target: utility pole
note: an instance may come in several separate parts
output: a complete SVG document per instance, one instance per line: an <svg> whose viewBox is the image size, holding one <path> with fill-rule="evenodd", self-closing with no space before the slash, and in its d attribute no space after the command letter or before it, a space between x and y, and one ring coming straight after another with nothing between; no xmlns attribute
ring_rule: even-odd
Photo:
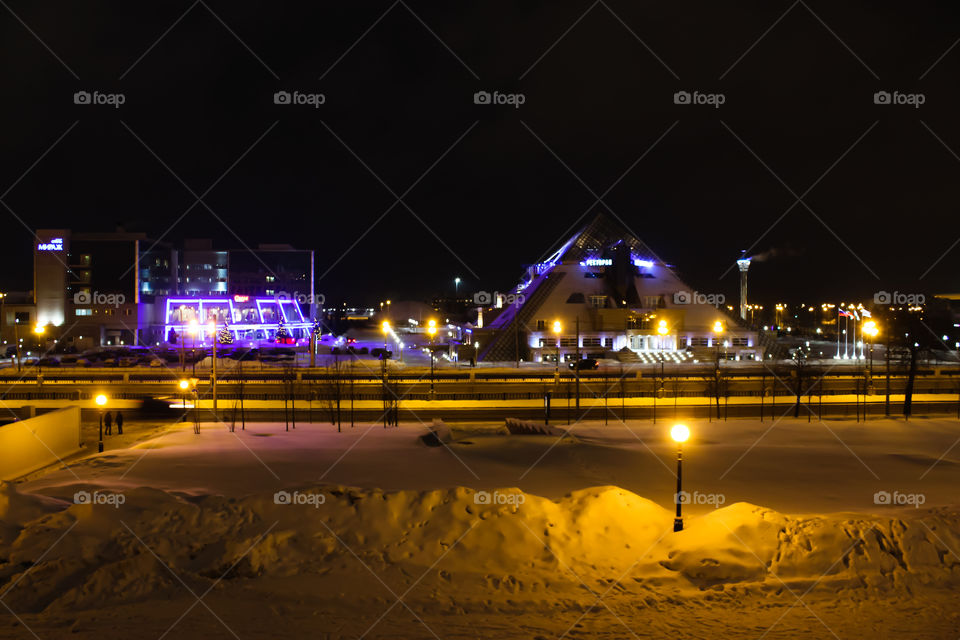
<svg viewBox="0 0 960 640"><path fill-rule="evenodd" d="M575 406L577 415L579 421L580 409L580 377L579 373L580 369L580 325L579 314L576 319L576 361L575 370L576 392L576 404Z"/></svg>

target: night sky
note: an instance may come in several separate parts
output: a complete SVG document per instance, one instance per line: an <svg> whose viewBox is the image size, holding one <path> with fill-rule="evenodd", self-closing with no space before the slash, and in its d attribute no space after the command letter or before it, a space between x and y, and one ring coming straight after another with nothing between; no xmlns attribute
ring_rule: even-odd
<svg viewBox="0 0 960 640"><path fill-rule="evenodd" d="M28 228L143 231L155 238L213 237L224 249L277 241L317 250L318 290L331 299L370 304L384 298L424 298L452 290L454 276L463 278L462 290L505 290L587 218L604 209L619 218L699 291L736 293L736 269L721 278L743 249L776 255L751 269L751 291L756 302L867 299L879 290L933 293L958 290L960 167L960 90L960 6L928 2L749 2L739 3L559 2L407 3L43 2L4 0L0 15L2 145L0 151L3 289L29 290L32 240ZM123 106L73 104L76 91L124 94ZM322 106L273 104L276 91L324 94ZM721 107L673 103L676 91L724 94ZM524 94L522 106L474 104L475 91ZM923 94L922 106L873 104L876 91Z"/></svg>

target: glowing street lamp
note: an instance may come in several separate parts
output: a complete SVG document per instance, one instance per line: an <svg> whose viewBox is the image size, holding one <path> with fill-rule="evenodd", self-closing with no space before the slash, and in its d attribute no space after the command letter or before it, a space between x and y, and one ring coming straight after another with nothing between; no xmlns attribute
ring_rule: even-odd
<svg viewBox="0 0 960 640"><path fill-rule="evenodd" d="M38 324L34 327L33 332L37 335L42 335L45 333L45 329L42 325Z"/></svg>
<svg viewBox="0 0 960 640"><path fill-rule="evenodd" d="M391 326L389 321L384 320L381 325L381 329L384 335L384 349L387 349L388 340L388 336L391 330Z"/></svg>
<svg viewBox="0 0 960 640"><path fill-rule="evenodd" d="M562 323L558 320L553 322L552 329L555 335L556 347L555 369L555 373L558 377L559 372L560 350L560 335L562 331Z"/></svg>
<svg viewBox="0 0 960 640"><path fill-rule="evenodd" d="M107 396L103 394L98 394L95 398L95 403L98 407L99 411L99 435L98 450L101 454L104 450L103 437L103 428L104 408L108 400Z"/></svg>
<svg viewBox="0 0 960 640"><path fill-rule="evenodd" d="M863 334L869 337L870 350L869 369L870 376L872 381L873 349L875 339L880 332L879 328L874 320L869 320L863 324L861 330Z"/></svg>
<svg viewBox="0 0 960 640"><path fill-rule="evenodd" d="M437 325L436 320L430 319L428 322L427 333L429 334L431 343L430 346L431 381L430 393L432 398L434 391L434 338L437 332Z"/></svg>
<svg viewBox="0 0 960 640"><path fill-rule="evenodd" d="M682 443L689 439L690 431L686 425L678 423L671 428L671 437L677 444L677 487L675 496L676 510L676 514L674 522L674 532L683 531L682 510L681 512L682 505Z"/></svg>
<svg viewBox="0 0 960 640"><path fill-rule="evenodd" d="M456 296L458 292L458 288L461 281L461 278L457 277L454 279L455 287L455 296Z"/></svg>

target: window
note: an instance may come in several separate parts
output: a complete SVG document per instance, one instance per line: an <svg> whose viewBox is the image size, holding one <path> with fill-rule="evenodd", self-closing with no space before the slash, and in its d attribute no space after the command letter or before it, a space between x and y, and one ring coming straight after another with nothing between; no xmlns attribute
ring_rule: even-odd
<svg viewBox="0 0 960 640"><path fill-rule="evenodd" d="M609 349L613 347L613 339L609 337L608 338L604 338L603 345L604 347Z"/></svg>
<svg viewBox="0 0 960 640"><path fill-rule="evenodd" d="M77 308L79 309L75 309L75 315L78 316L91 316L93 311L89 308Z"/></svg>
<svg viewBox="0 0 960 640"><path fill-rule="evenodd" d="M583 293L572 293L569 297L566 302L569 304L581 303L581 304L585 302L585 297Z"/></svg>
<svg viewBox="0 0 960 640"><path fill-rule="evenodd" d="M538 331L542 331L546 330L546 321L544 320L537 320L537 329Z"/></svg>
<svg viewBox="0 0 960 640"><path fill-rule="evenodd" d="M642 306L645 308L656 308L664 306L662 296L651 296L643 296L642 301Z"/></svg>
<svg viewBox="0 0 960 640"><path fill-rule="evenodd" d="M601 338L593 338L583 337L583 347L597 347L601 346Z"/></svg>
<svg viewBox="0 0 960 640"><path fill-rule="evenodd" d="M560 347L576 347L577 345L576 341L576 337L560 337Z"/></svg>
<svg viewBox="0 0 960 640"><path fill-rule="evenodd" d="M589 303L591 307L596 308L605 308L606 306L607 296L603 295L589 295Z"/></svg>
<svg viewBox="0 0 960 640"><path fill-rule="evenodd" d="M275 282L275 277L271 275L267 275L265 278L266 282L270 283Z"/></svg>
<svg viewBox="0 0 960 640"><path fill-rule="evenodd" d="M744 347L749 346L749 338L745 337L732 337L731 342L732 346L737 346Z"/></svg>
<svg viewBox="0 0 960 640"><path fill-rule="evenodd" d="M709 346L709 338L705 337L691 337L690 340L690 346L697 347L704 347Z"/></svg>

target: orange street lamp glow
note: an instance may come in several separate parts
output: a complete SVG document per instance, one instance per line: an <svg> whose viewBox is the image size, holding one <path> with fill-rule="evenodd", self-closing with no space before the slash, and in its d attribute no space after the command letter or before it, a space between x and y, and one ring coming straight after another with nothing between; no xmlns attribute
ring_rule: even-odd
<svg viewBox="0 0 960 640"><path fill-rule="evenodd" d="M673 440L679 443L687 441L689 437L690 432L687 426L683 424L677 424L672 427L671 432L671 436Z"/></svg>
<svg viewBox="0 0 960 640"><path fill-rule="evenodd" d="M104 406L107 402L107 396L103 394L100 394L95 397L95 403L99 406Z"/></svg>

